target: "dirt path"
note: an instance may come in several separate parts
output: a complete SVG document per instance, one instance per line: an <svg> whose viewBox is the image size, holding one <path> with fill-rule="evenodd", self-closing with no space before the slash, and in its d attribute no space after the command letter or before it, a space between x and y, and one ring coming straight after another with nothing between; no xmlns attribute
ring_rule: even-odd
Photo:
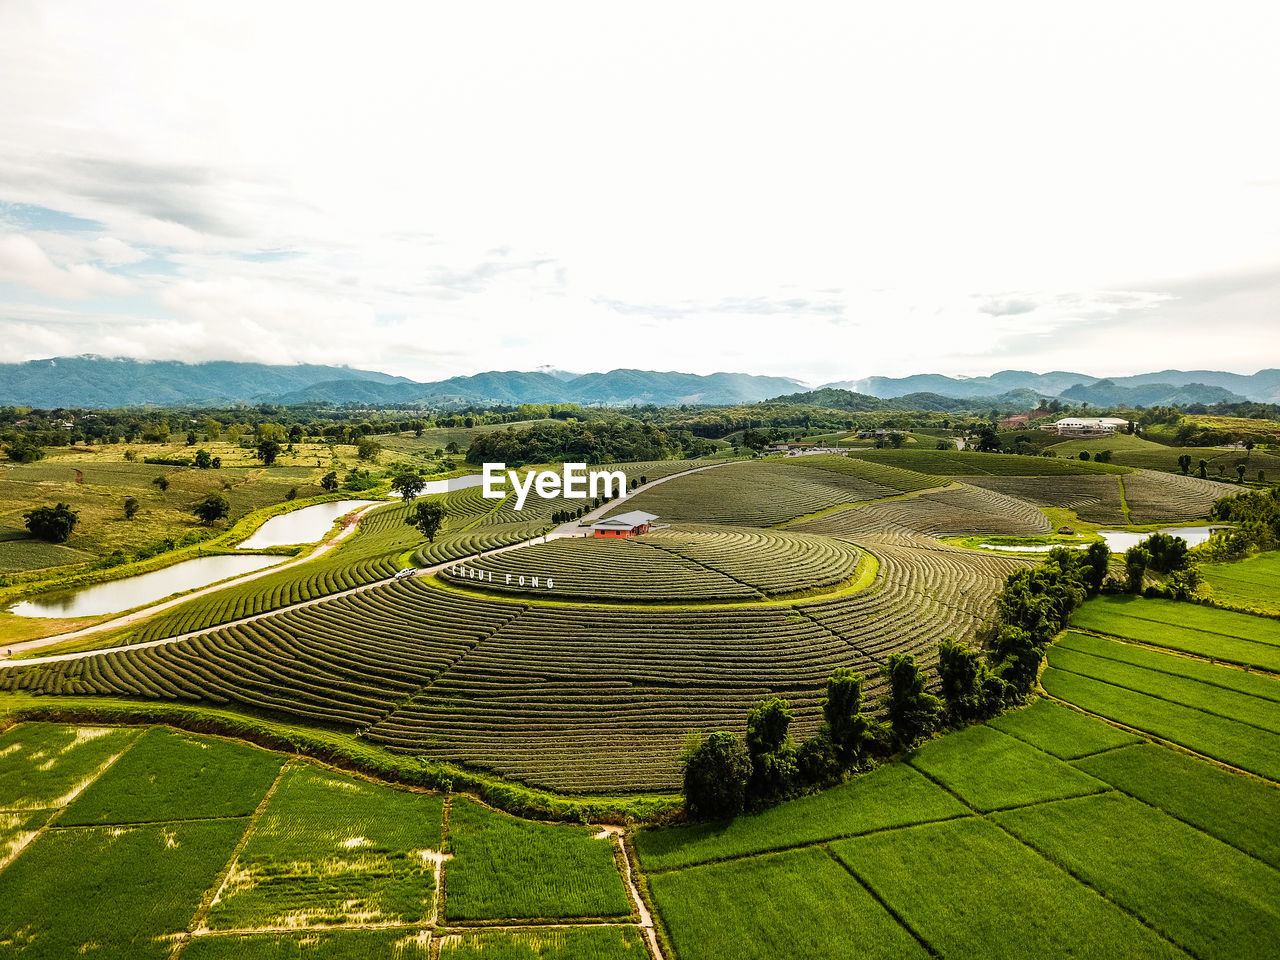
<svg viewBox="0 0 1280 960"><path fill-rule="evenodd" d="M345 523L337 534L308 554L284 564L276 565L145 608L96 626L54 636L14 644L0 651L0 664L14 654L39 649L60 642L130 625L184 602L316 559L357 529L357 523ZM182 634L150 641L14 661L23 665L37 665L84 658L98 654L149 648L177 642L230 627L243 625L288 611L296 611L316 604L366 591L393 582L393 577L371 583ZM418 570L414 576L430 575L457 564L557 538L588 535L585 525L637 494L671 479L740 461L727 461L695 468L654 480L592 511L579 520L556 528L546 535L443 562ZM393 500L371 505L356 512L359 516Z"/></svg>
<svg viewBox="0 0 1280 960"><path fill-rule="evenodd" d="M602 825L599 837L612 837L620 853L624 869L624 881L640 919L639 926L648 944L654 960L664 960L657 938L652 917L635 883L630 860L625 844L625 828L613 825Z"/></svg>

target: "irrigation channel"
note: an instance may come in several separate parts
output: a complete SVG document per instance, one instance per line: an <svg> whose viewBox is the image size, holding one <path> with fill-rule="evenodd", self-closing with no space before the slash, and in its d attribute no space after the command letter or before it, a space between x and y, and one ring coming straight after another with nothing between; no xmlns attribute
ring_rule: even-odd
<svg viewBox="0 0 1280 960"><path fill-rule="evenodd" d="M76 631L13 644L0 650L0 663L11 656L69 640L130 625L183 602L315 559L357 529L358 519L371 510L394 501L363 501L369 505L358 509L355 515L357 521L344 526L338 533L305 556L265 569L255 570L237 579L221 582L192 593L186 593L152 606L143 607L119 618ZM431 574L450 566L550 539L585 535L587 526L639 493L669 480L736 462L727 461L698 467L653 480L585 514L581 518L561 525L545 535L464 557L457 558L418 570L416 575ZM328 594L286 607L279 608L183 634L142 643L25 660L26 665L82 658L119 650L133 650L167 644L346 596L366 591L389 582L394 578L386 578L347 590ZM428 483L421 496L451 492L478 486L483 482L481 475L468 475ZM104 588L116 588L149 575L97 585ZM259 558L252 555L219 559L247 560ZM268 556L267 561L277 561L278 557ZM41 614L47 616L66 614Z"/></svg>

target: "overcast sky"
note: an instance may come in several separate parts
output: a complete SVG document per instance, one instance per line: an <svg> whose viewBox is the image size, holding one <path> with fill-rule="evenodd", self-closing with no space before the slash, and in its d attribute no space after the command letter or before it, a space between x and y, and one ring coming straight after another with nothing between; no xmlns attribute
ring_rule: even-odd
<svg viewBox="0 0 1280 960"><path fill-rule="evenodd" d="M1280 3L728 3L279 3L79 3L0 0L0 361L85 353L157 358L346 363L426 380L493 369L605 370L620 367L785 374L813 383L878 374L986 374L1008 367L1112 375L1175 367L1249 371L1280 364Z"/></svg>

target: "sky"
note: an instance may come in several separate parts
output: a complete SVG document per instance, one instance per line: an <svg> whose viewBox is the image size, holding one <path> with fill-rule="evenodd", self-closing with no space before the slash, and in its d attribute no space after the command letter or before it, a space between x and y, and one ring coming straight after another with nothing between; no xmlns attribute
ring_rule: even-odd
<svg viewBox="0 0 1280 960"><path fill-rule="evenodd" d="M1170 368L1251 371L1280 364L1280 56L1280 4L1256 3L644 3L130 3L0 1L0 363L87 353L138 358L344 364L425 380L502 369L731 371L789 376L814 384L877 375L1068 369L1102 377Z"/></svg>

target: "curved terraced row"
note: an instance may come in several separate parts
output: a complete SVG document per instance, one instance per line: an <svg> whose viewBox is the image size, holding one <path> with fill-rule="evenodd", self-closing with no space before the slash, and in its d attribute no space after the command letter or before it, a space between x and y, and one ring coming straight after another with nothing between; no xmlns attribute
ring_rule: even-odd
<svg viewBox="0 0 1280 960"><path fill-rule="evenodd" d="M475 560L445 571L446 577L466 585L499 592L630 602L666 602L747 600L817 589L841 583L856 575L860 556L853 546L827 538L748 528L705 526L683 526L655 531L633 540L559 539Z"/></svg>
<svg viewBox="0 0 1280 960"><path fill-rule="evenodd" d="M956 478L961 482L1025 500L1042 506L1068 508L1075 511L1079 517L1090 522L1121 525L1126 523L1121 500L1121 476L1103 474L1099 475L1027 476L968 476ZM1131 477L1124 477L1126 485Z"/></svg>
<svg viewBox="0 0 1280 960"><path fill-rule="evenodd" d="M747 709L765 695L786 695L796 706L798 736L816 728L824 681L837 666L852 666L868 674L870 695L880 689L875 667L893 650L909 650L931 662L942 637L973 634L1004 574L1024 561L929 547L918 543L873 546L882 566L876 588L852 596L789 605L697 610L530 606L440 590L416 581L397 582L168 645L91 656L84 659L0 670L0 688L50 693L230 703L351 729L368 728L366 736L395 750L462 761L562 791L673 790L678 784L678 756L687 730L742 729Z"/></svg>
<svg viewBox="0 0 1280 960"><path fill-rule="evenodd" d="M1138 470L1123 478L1125 493L1130 512L1130 521L1135 524L1155 523L1205 518L1218 498L1236 495L1238 487L1197 477L1143 470Z"/></svg>
<svg viewBox="0 0 1280 960"><path fill-rule="evenodd" d="M611 513L641 510L657 515L664 521L707 522L754 526L769 526L840 504L893 496L900 491L854 474L784 462L768 461L733 464L673 479L635 496Z"/></svg>
<svg viewBox="0 0 1280 960"><path fill-rule="evenodd" d="M989 535L1036 536L1051 533L1052 527L1047 518L1031 503L987 489L964 485L902 499L850 508L828 516L796 525L795 530L858 539L872 534L905 543L912 542L922 535L933 538L949 536Z"/></svg>

